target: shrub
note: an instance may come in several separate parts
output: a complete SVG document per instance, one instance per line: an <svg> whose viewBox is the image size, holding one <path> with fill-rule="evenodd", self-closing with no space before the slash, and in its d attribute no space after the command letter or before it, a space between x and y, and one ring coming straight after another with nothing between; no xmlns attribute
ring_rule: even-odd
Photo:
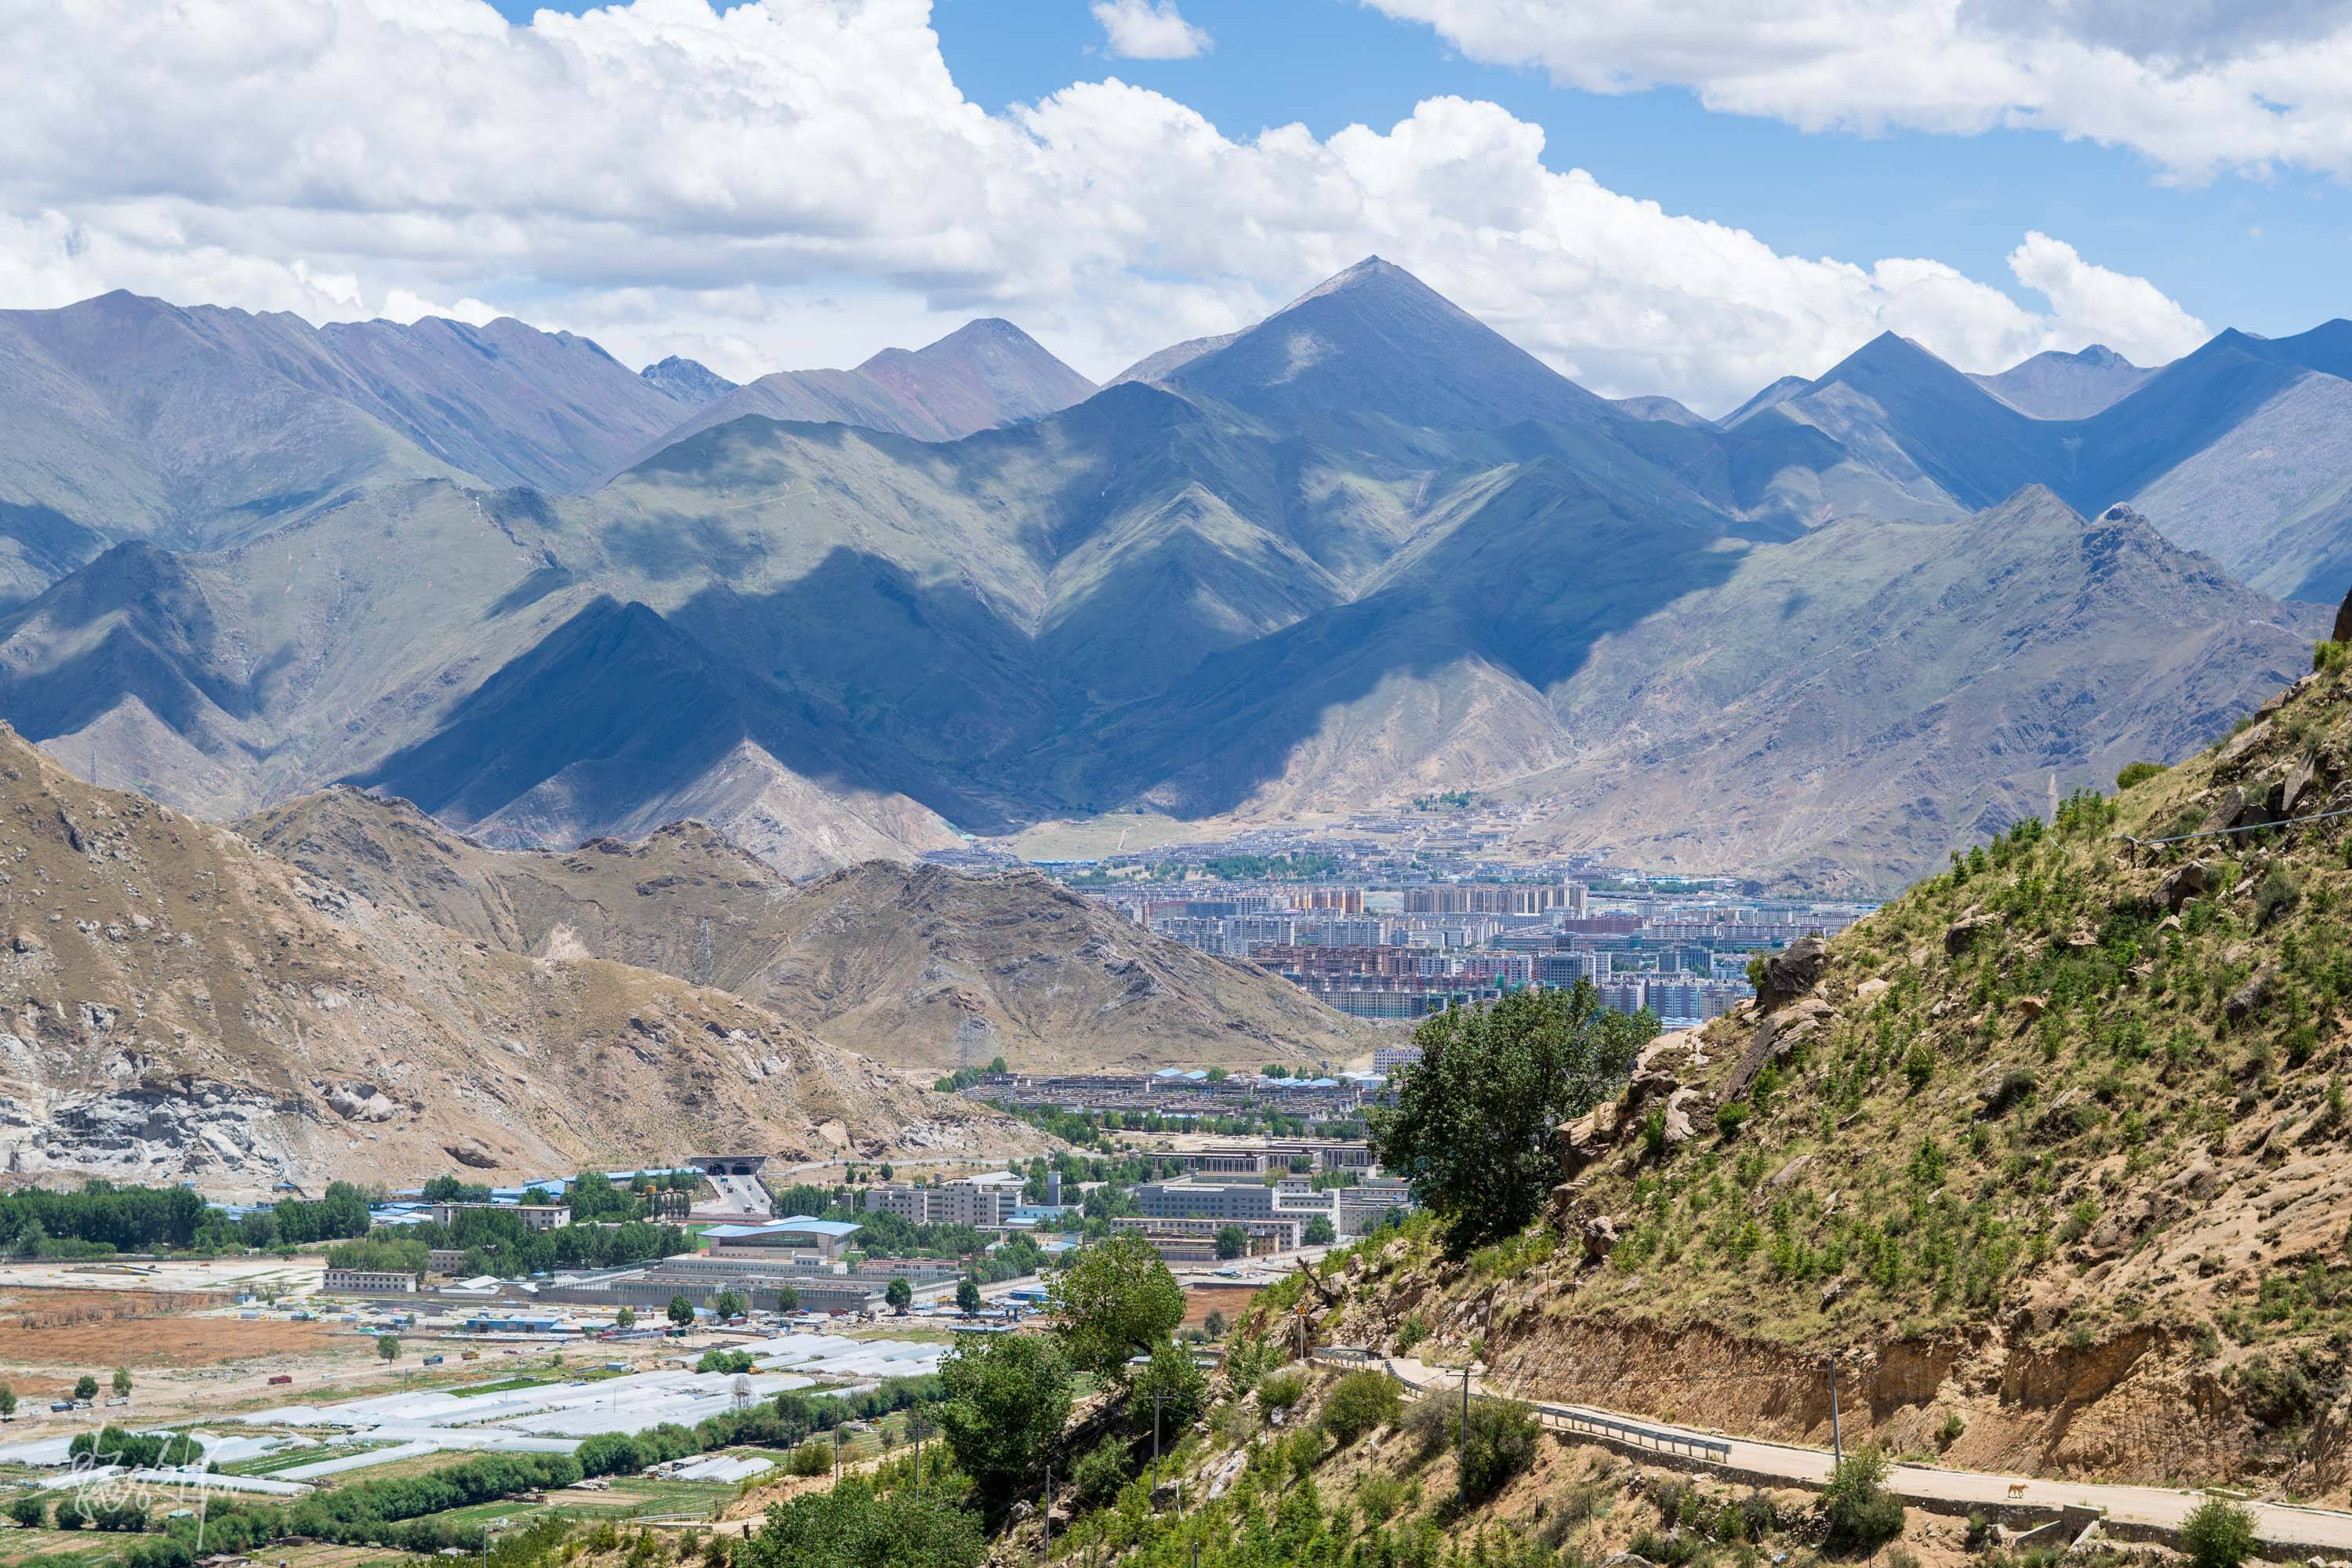
<svg viewBox="0 0 2352 1568"><path fill-rule="evenodd" d="M1825 1523L1823 1545L1832 1552L1857 1553L1872 1552L1901 1533L1906 1514L1903 1504L1884 1488L1890 1465L1883 1452L1874 1447L1864 1447L1838 1464L1822 1495L1821 1503Z"/></svg>
<svg viewBox="0 0 2352 1568"><path fill-rule="evenodd" d="M831 1471L835 1462L831 1443L822 1440L809 1442L792 1451L785 1462L784 1468L789 1475L806 1478L825 1475Z"/></svg>
<svg viewBox="0 0 2352 1568"><path fill-rule="evenodd" d="M11 1500L7 1506L8 1515L17 1525L29 1528L38 1528L44 1524L47 1515L46 1499L37 1493L18 1496Z"/></svg>
<svg viewBox="0 0 2352 1568"><path fill-rule="evenodd" d="M1459 1408L1441 1394L1429 1394L1412 1401L1406 1408L1402 1428L1417 1443L1417 1459L1425 1462L1454 1440L1454 1412Z"/></svg>
<svg viewBox="0 0 2352 1568"><path fill-rule="evenodd" d="M1750 1114L1751 1108L1747 1100L1727 1100L1717 1107L1715 1121L1719 1136L1727 1141L1736 1136Z"/></svg>
<svg viewBox="0 0 2352 1568"><path fill-rule="evenodd" d="M2160 775L2168 770L2164 764L2149 762L2135 762L2126 765L2117 774L2116 782L2118 790L2127 790L2143 782Z"/></svg>
<svg viewBox="0 0 2352 1568"><path fill-rule="evenodd" d="M1418 1312L1407 1315L1398 1329L1396 1340L1398 1355L1408 1355L1428 1337L1427 1324Z"/></svg>
<svg viewBox="0 0 2352 1568"><path fill-rule="evenodd" d="M1292 1371L1267 1375L1257 1384L1262 1407L1267 1410L1295 1407L1305 1397L1306 1383L1302 1375Z"/></svg>
<svg viewBox="0 0 2352 1568"><path fill-rule="evenodd" d="M2193 1568L2240 1568L2255 1550L2255 1521L2251 1511L2238 1505L2216 1500L2201 1505L2190 1513L2181 1528L2181 1544Z"/></svg>
<svg viewBox="0 0 2352 1568"><path fill-rule="evenodd" d="M1635 1536L1628 1548L1633 1555L1666 1568L1685 1568L1703 1554L1703 1543L1696 1537L1677 1531L1663 1534L1645 1529Z"/></svg>
<svg viewBox="0 0 2352 1568"><path fill-rule="evenodd" d="M1393 1516L1405 1500L1406 1485L1396 1477L1377 1473L1366 1473L1357 1480L1354 1499L1367 1521L1382 1522Z"/></svg>
<svg viewBox="0 0 2352 1568"><path fill-rule="evenodd" d="M2273 865L2258 886L2254 895L2254 910L2257 927L2266 926L2281 916L2291 911L2302 896L2299 881L2283 866Z"/></svg>
<svg viewBox="0 0 2352 1568"><path fill-rule="evenodd" d="M1326 1400L1319 1420L1335 1443L1344 1447L1378 1426L1393 1424L1402 1414L1402 1398L1396 1382L1381 1370L1364 1369L1348 1373L1337 1382Z"/></svg>
<svg viewBox="0 0 2352 1568"><path fill-rule="evenodd" d="M1903 1059L1903 1069L1912 1090L1916 1092L1925 1088L1933 1078L1937 1060L1933 1047L1923 1040L1910 1047Z"/></svg>
<svg viewBox="0 0 2352 1568"><path fill-rule="evenodd" d="M1647 1155L1654 1160L1663 1157L1666 1148L1666 1125L1663 1110L1653 1110L1646 1117L1642 1126L1642 1135Z"/></svg>
<svg viewBox="0 0 2352 1568"><path fill-rule="evenodd" d="M2344 668L2347 662L2352 660L2352 645L2334 640L2323 640L2315 644L2313 652L2313 669L2316 672L2334 672Z"/></svg>
<svg viewBox="0 0 2352 1568"><path fill-rule="evenodd" d="M1938 1437L1942 1444L1948 1446L1962 1436L1966 1428L1966 1420L1957 1411L1947 1415L1938 1430Z"/></svg>
<svg viewBox="0 0 2352 1568"><path fill-rule="evenodd" d="M1117 1441L1105 1441L1078 1459L1072 1475L1080 1506L1090 1510L1113 1503L1129 1478L1130 1458L1126 1445Z"/></svg>
<svg viewBox="0 0 2352 1568"><path fill-rule="evenodd" d="M1542 1429L1533 1409L1517 1401L1484 1397L1473 1401L1465 1425L1460 1467L1461 1490L1467 1499L1486 1498L1498 1491L1532 1462Z"/></svg>

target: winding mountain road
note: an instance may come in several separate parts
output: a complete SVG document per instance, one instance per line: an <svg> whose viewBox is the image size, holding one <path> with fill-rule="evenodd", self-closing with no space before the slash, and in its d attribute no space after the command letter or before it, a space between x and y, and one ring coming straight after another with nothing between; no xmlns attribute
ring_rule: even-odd
<svg viewBox="0 0 2352 1568"><path fill-rule="evenodd" d="M2070 1507L2099 1509L2109 1524L2176 1530L2210 1495L2200 1491L2013 1476L1898 1463L1890 1469L1888 1486L1908 1500L1973 1506L2018 1506L2055 1510ZM1827 1480L1833 1463L1829 1450L1737 1437L1592 1407L1531 1401L1540 1412L1566 1421L1588 1420L1618 1425L1656 1436L1658 1452L1675 1447L1727 1450L1719 1461L1733 1468L1816 1486ZM2352 1512L2274 1502L2249 1502L2262 1542L2272 1548L2352 1552ZM1457 1394L1463 1372L1407 1358L1368 1356L1410 1387L1432 1394ZM1471 1391L1525 1397L1489 1388L1474 1377Z"/></svg>

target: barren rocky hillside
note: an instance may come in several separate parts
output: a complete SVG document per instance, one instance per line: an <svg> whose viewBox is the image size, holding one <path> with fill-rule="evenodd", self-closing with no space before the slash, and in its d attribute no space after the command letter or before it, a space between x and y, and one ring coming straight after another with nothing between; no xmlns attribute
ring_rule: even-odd
<svg viewBox="0 0 2352 1568"><path fill-rule="evenodd" d="M748 996L835 1042L928 1075L1001 1056L1024 1069L1345 1060L1370 1052L1374 1033L1275 978L1181 946L1031 872L977 876L874 861L797 887L709 826L674 823L638 843L600 837L568 852L488 849L407 805L339 788L306 796L246 821L242 830L271 851L382 905L401 907L513 952L545 957L595 955L639 965Z"/></svg>
<svg viewBox="0 0 2352 1568"><path fill-rule="evenodd" d="M0 1040L0 1166L13 1172L74 1171L237 1190L339 1178L412 1180L452 1166L520 1175L578 1163L665 1161L719 1144L792 1154L1001 1146L1026 1131L924 1091L731 995L593 957L530 957L353 894L224 831L150 801L87 785L5 728L0 731L0 972L7 1013Z"/></svg>
<svg viewBox="0 0 2352 1568"><path fill-rule="evenodd" d="M1767 965L1759 1007L1647 1047L1622 1099L1561 1130L1566 1168L1547 1226L1452 1267L1424 1256L1359 1296L1349 1334L1392 1343L1411 1317L1456 1346L1481 1335L1486 1359L1524 1389L1765 1435L1828 1436L1827 1357L1841 1362L1845 1442L1866 1435L1967 1466L2178 1482L2259 1478L2289 1493L2341 1500L2352 1479L2346 1353L2352 1320L2352 1117L2346 1105L2347 1006L2352 997L2352 684L2342 648L2328 643L2312 674L2222 744L2108 797L2076 796L2050 826L2026 821L1823 947L1796 947Z"/></svg>

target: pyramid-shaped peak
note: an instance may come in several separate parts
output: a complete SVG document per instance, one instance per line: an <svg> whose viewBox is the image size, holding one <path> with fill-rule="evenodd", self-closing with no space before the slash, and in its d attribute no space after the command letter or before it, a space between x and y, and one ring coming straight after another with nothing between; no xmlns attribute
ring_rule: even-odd
<svg viewBox="0 0 2352 1568"><path fill-rule="evenodd" d="M1452 309L1459 309L1412 273L1378 256L1370 256L1314 286L1275 314L1284 314L1317 300L1347 293L1365 293L1369 298L1410 296L1441 302Z"/></svg>
<svg viewBox="0 0 2352 1568"><path fill-rule="evenodd" d="M1165 384L1190 394L1206 395L1288 426L1308 419L1378 417L1426 428L1497 428L1525 420L1562 423L1619 417L1608 406L1402 268L1372 256L1319 284L1267 319L1167 374Z"/></svg>

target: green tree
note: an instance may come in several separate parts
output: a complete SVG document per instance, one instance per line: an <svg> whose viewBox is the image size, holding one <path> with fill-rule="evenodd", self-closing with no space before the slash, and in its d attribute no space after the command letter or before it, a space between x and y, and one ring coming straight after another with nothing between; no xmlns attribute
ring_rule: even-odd
<svg viewBox="0 0 2352 1568"><path fill-rule="evenodd" d="M1070 1366L1059 1341L1050 1336L1010 1335L968 1336L941 1364L940 1375L944 1398L937 1409L939 1422L958 1464L994 1508L1009 1507L1015 1491L1035 1481L1056 1447L1072 1404Z"/></svg>
<svg viewBox="0 0 2352 1568"><path fill-rule="evenodd" d="M1884 1488L1890 1467L1885 1453L1873 1446L1853 1452L1835 1466L1820 1501L1825 1523L1823 1544L1832 1552L1858 1554L1872 1552L1901 1533L1906 1514L1901 1500Z"/></svg>
<svg viewBox="0 0 2352 1568"><path fill-rule="evenodd" d="M319 1205L317 1239L348 1238L364 1237L372 1226L365 1192L350 1182L331 1182Z"/></svg>
<svg viewBox="0 0 2352 1568"><path fill-rule="evenodd" d="M1349 1372L1339 1379L1327 1397L1320 1416L1321 1425L1337 1445L1344 1447L1379 1426L1394 1424L1402 1415L1402 1402L1399 1384L1385 1372L1368 1368Z"/></svg>
<svg viewBox="0 0 2352 1568"><path fill-rule="evenodd" d="M720 1320L730 1319L744 1315L748 1310L748 1304L741 1294L730 1289L719 1291L711 1301L711 1310Z"/></svg>
<svg viewBox="0 0 2352 1568"><path fill-rule="evenodd" d="M977 1568L986 1556L986 1542L977 1517L936 1497L898 1490L879 1497L863 1479L850 1477L831 1491L809 1494L770 1507L761 1529L751 1537L734 1561L750 1568Z"/></svg>
<svg viewBox="0 0 2352 1568"><path fill-rule="evenodd" d="M1589 981L1573 987L1517 991L1487 1006L1451 1008L1424 1021L1414 1032L1423 1059L1403 1080L1394 1107L1374 1109L1368 1118L1380 1163L1408 1179L1417 1200L1444 1217L1446 1249L1456 1257L1526 1227L1558 1178L1557 1127L1590 1110L1624 1079L1641 1045L1656 1033L1656 1017L1645 1010L1629 1016L1605 1008Z"/></svg>
<svg viewBox="0 0 2352 1568"><path fill-rule="evenodd" d="M1330 1218L1318 1215L1307 1221L1302 1233L1303 1246L1328 1246L1337 1241L1337 1229Z"/></svg>
<svg viewBox="0 0 2352 1568"><path fill-rule="evenodd" d="M402 1352L401 1342L396 1336L389 1334L379 1334L376 1341L376 1351L381 1360L388 1363L399 1358Z"/></svg>
<svg viewBox="0 0 2352 1568"><path fill-rule="evenodd" d="M110 1382L113 1394L118 1397L127 1398L132 1389L132 1377L126 1368L118 1367L112 1371Z"/></svg>
<svg viewBox="0 0 2352 1568"><path fill-rule="evenodd" d="M1238 1225L1229 1224L1219 1227L1214 1236L1214 1246L1217 1258L1225 1260L1239 1258L1247 1254L1251 1240L1246 1230Z"/></svg>
<svg viewBox="0 0 2352 1568"><path fill-rule="evenodd" d="M1131 1378L1128 1411L1131 1429L1140 1435L1153 1431L1155 1395L1162 1442L1170 1445L1207 1411L1210 1383L1184 1346L1164 1339L1151 1351L1149 1363Z"/></svg>
<svg viewBox="0 0 2352 1568"><path fill-rule="evenodd" d="M906 1314L912 1301L912 1290L909 1282L902 1277L893 1277L886 1287L885 1297L886 1303L900 1315Z"/></svg>
<svg viewBox="0 0 2352 1568"><path fill-rule="evenodd" d="M978 1281L968 1276L959 1280L954 1296L959 1311L968 1316L978 1312L983 1303Z"/></svg>
<svg viewBox="0 0 2352 1568"><path fill-rule="evenodd" d="M2189 1514L2181 1527L2181 1544L2193 1568L2239 1568L2255 1552L2255 1520L2251 1511L2236 1504L2217 1500L2201 1504Z"/></svg>
<svg viewBox="0 0 2352 1568"><path fill-rule="evenodd" d="M1048 1309L1071 1360L1080 1367L1124 1382L1128 1358L1170 1337L1183 1319L1183 1290L1157 1253L1140 1236L1126 1231L1085 1249L1054 1278Z"/></svg>
<svg viewBox="0 0 2352 1568"><path fill-rule="evenodd" d="M0 1416L14 1416L17 1405L17 1397L12 1387L5 1384L0 1384Z"/></svg>
<svg viewBox="0 0 2352 1568"><path fill-rule="evenodd" d="M1532 1462L1541 1437L1540 1423L1530 1406L1513 1400L1481 1397L1472 1403L1462 1436L1459 1460L1460 1490L1466 1498L1478 1499L1492 1496Z"/></svg>
<svg viewBox="0 0 2352 1568"><path fill-rule="evenodd" d="M636 1322L636 1314L632 1307L622 1305L616 1309L614 1315L614 1326L621 1330L629 1330L634 1328Z"/></svg>
<svg viewBox="0 0 2352 1568"><path fill-rule="evenodd" d="M673 1324L682 1327L690 1327L695 1322L696 1313L693 1305L683 1293L673 1294L667 1310L667 1316Z"/></svg>
<svg viewBox="0 0 2352 1568"><path fill-rule="evenodd" d="M76 1400L88 1402L96 1398L100 1391L98 1380L92 1375L86 1373L79 1378L73 1389L73 1396Z"/></svg>
<svg viewBox="0 0 2352 1568"><path fill-rule="evenodd" d="M565 1202L573 1222L633 1218L641 1211L643 1205L632 1193L618 1187L602 1173L589 1172L579 1174L567 1188Z"/></svg>

